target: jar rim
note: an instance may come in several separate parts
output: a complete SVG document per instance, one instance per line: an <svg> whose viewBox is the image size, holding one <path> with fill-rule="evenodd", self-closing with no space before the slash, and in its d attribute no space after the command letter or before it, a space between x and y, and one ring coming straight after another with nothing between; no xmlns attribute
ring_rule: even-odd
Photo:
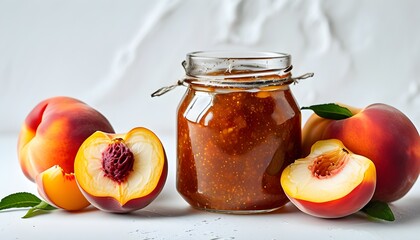
<svg viewBox="0 0 420 240"><path fill-rule="evenodd" d="M245 76L276 75L284 75L290 71L292 67L291 62L291 55L286 53L250 51L199 51L186 54L186 59L182 64L188 77L203 79L210 78L214 79L235 78L241 78Z"/></svg>
<svg viewBox="0 0 420 240"><path fill-rule="evenodd" d="M264 51L194 51L196 52L191 52L187 54L187 58L191 58L214 59L280 59L278 58L284 59L290 61L291 57L291 55L287 53L276 52Z"/></svg>

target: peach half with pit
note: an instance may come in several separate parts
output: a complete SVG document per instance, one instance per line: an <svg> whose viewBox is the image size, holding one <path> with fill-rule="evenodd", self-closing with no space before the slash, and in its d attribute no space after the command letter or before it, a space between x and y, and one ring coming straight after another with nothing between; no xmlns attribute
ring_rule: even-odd
<svg viewBox="0 0 420 240"><path fill-rule="evenodd" d="M297 160L284 169L281 176L281 184L284 191L290 200L297 208L306 213L313 216L325 218L338 218L350 215L362 209L371 199L375 191L376 179L376 171L373 162L366 157L354 154L343 145L341 141L333 139L316 142L312 147L310 154L306 157Z"/></svg>
<svg viewBox="0 0 420 240"><path fill-rule="evenodd" d="M99 131L93 134L83 142L76 156L74 169L77 182L82 193L91 204L101 210L109 212L121 213L133 211L140 209L146 206L156 198L163 188L167 177L168 168L166 155L162 144L158 137L151 131L145 128L139 127L131 130L125 134L110 134Z"/></svg>

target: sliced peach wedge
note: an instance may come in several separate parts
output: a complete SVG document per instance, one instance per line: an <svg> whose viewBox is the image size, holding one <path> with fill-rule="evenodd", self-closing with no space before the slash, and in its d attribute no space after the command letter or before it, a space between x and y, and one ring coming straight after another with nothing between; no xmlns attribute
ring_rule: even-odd
<svg viewBox="0 0 420 240"><path fill-rule="evenodd" d="M146 206L156 198L162 189L165 183L167 175L167 161L165 152L160 140L153 132L145 128L138 127L131 130L125 134L110 134L99 131L87 138L80 148L76 156L74 169L77 182L82 192L91 204L104 211L113 212L127 212L137 210Z"/></svg>
<svg viewBox="0 0 420 240"><path fill-rule="evenodd" d="M55 165L37 175L35 180L37 184L39 194L49 203L54 206L60 208L70 211L75 211L80 210L90 205L90 204L82 194L79 189L76 182L75 177L73 173L65 173L63 169L59 166Z"/></svg>
<svg viewBox="0 0 420 240"><path fill-rule="evenodd" d="M328 218L337 218L346 216L355 213L364 207L371 199L374 193L376 184L376 171L373 162L366 157L354 154L345 147L340 140L333 139L316 142L311 148L311 152L307 157L299 159L290 165L282 172L281 179L281 184L286 194L294 205L303 212L317 217Z"/></svg>

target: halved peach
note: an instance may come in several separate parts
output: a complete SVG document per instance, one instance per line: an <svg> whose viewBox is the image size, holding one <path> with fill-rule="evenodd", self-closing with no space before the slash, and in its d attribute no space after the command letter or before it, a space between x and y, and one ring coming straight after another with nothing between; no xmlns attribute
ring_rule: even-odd
<svg viewBox="0 0 420 240"><path fill-rule="evenodd" d="M281 184L284 191L293 204L302 211L308 214L319 217L328 218L334 218L343 217L355 213L364 207L371 199L374 193L376 184L376 170L372 161L364 156L354 154L345 147L340 140L333 139L316 142L311 149L311 153L305 158L298 159L283 171L281 177Z"/></svg>
<svg viewBox="0 0 420 240"><path fill-rule="evenodd" d="M63 169L60 166L56 165L39 174L36 178L36 183L38 187L38 192L44 199L46 201L52 205L69 211L73 211L80 210L90 205L90 204L82 194L79 189L76 182L75 177L73 173L65 173Z"/></svg>
<svg viewBox="0 0 420 240"><path fill-rule="evenodd" d="M77 182L82 192L91 204L104 211L113 212L127 212L137 210L146 206L156 198L162 189L165 183L167 175L167 161L164 149L158 137L151 131L145 128L138 127L131 130L125 134L110 134L98 131L87 138L81 146L76 156L74 169Z"/></svg>

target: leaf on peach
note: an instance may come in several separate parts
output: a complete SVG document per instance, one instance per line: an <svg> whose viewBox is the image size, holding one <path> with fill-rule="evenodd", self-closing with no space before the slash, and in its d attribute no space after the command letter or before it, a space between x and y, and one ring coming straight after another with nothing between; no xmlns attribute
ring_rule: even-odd
<svg viewBox="0 0 420 240"><path fill-rule="evenodd" d="M339 120L348 118L352 116L353 116L352 112L347 108L334 103L326 103L328 104L311 105L313 106L305 107L300 108L303 110L309 109L312 110L319 116L323 118L335 120Z"/></svg>
<svg viewBox="0 0 420 240"><path fill-rule="evenodd" d="M396 219L395 218L392 211L388 205L387 203L379 201L370 201L361 211L365 213L369 216L374 218L383 220L388 221L393 221Z"/></svg>

